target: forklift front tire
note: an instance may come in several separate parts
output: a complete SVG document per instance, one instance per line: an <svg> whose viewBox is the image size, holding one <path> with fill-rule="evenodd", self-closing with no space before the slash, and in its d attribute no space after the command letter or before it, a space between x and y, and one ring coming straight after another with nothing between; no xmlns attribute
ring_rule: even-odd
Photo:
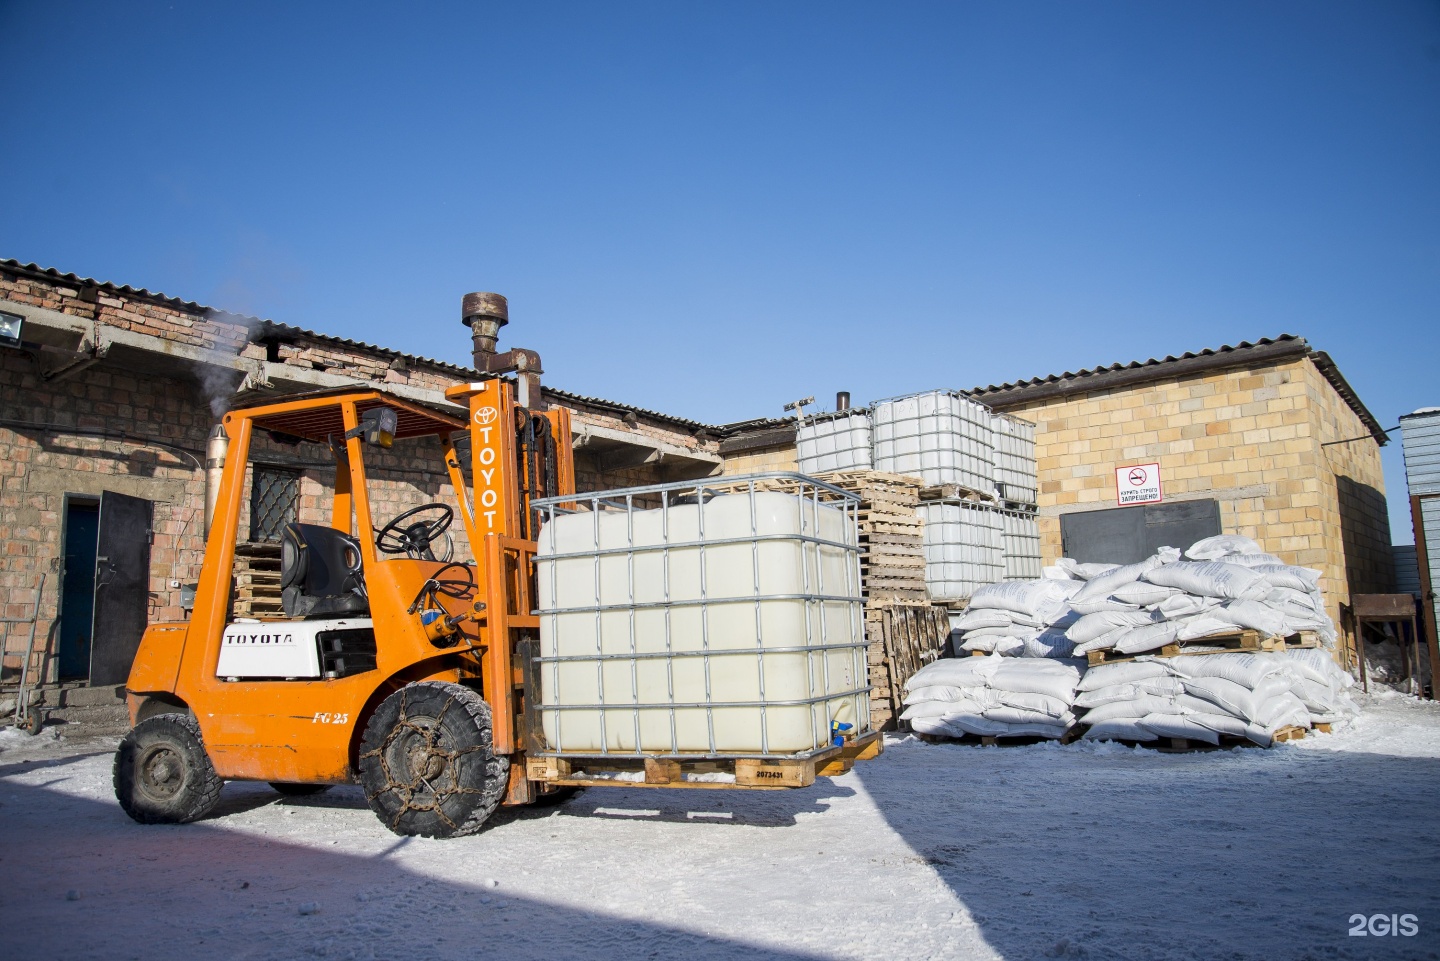
<svg viewBox="0 0 1440 961"><path fill-rule="evenodd" d="M440 838L459 837L477 832L499 804L508 784L509 759L493 753L490 705L475 691L455 683L428 681L409 684L385 699L372 715L363 738L359 760L361 783L371 808L384 825L396 834Z"/></svg>
<svg viewBox="0 0 1440 961"><path fill-rule="evenodd" d="M211 811L218 801L223 781L217 774L205 750L197 720L185 714L162 714L140 721L122 741L116 753L113 772L113 784L120 806L135 821L146 824L185 823L199 819Z"/></svg>

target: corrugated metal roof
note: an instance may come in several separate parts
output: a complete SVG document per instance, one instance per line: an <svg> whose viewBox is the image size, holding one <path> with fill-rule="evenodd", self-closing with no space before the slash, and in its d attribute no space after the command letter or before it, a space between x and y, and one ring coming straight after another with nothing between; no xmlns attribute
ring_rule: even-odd
<svg viewBox="0 0 1440 961"><path fill-rule="evenodd" d="M1169 355L1163 358L1119 363L1040 377L972 389L967 392L973 396L980 396L1064 381L1072 381L1116 371L1150 368L1198 358L1215 357L1252 351L1256 348L1274 344L1295 343L1299 346L1306 346L1304 339L1291 334L1282 334L1276 338L1262 338L1253 343L1244 341L1236 345L1224 345L1218 348L1185 353L1179 356ZM1244 358L1236 358L1238 362Z"/></svg>
<svg viewBox="0 0 1440 961"><path fill-rule="evenodd" d="M304 338L315 342L402 360L408 365L424 366L451 373L461 380L475 377L475 371L471 368L378 345L229 311L145 289L119 285L12 259L0 260L0 270L34 276L78 288L90 288L200 314L218 315L227 321L249 328L248 341L257 342L269 339ZM633 413L684 427L689 430L705 430L719 437L739 430L782 421L748 421L730 425L710 425L701 422L606 399L575 394L543 385L544 394L552 397L624 413Z"/></svg>
<svg viewBox="0 0 1440 961"><path fill-rule="evenodd" d="M1238 344L1127 363L1120 363L973 389L968 394L992 406L1013 406L1059 396L1076 396L1092 391L1134 386L1176 376L1186 376L1205 371L1255 363L1273 362L1295 357L1307 357L1357 415L1381 447L1388 442L1387 433L1351 387L1327 353L1312 349L1304 338L1289 334L1282 334L1275 338L1262 338L1254 342L1243 341Z"/></svg>
<svg viewBox="0 0 1440 961"><path fill-rule="evenodd" d="M1408 489L1412 495L1440 493L1440 410L1427 409L1400 417L1402 444Z"/></svg>

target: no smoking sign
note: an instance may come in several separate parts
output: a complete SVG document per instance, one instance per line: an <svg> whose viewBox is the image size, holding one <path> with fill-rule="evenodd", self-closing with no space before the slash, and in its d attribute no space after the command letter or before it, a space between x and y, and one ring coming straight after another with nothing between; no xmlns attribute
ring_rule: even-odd
<svg viewBox="0 0 1440 961"><path fill-rule="evenodd" d="M1158 463L1121 467L1116 469L1117 493L1117 503L1122 506L1160 502L1162 498L1160 471Z"/></svg>

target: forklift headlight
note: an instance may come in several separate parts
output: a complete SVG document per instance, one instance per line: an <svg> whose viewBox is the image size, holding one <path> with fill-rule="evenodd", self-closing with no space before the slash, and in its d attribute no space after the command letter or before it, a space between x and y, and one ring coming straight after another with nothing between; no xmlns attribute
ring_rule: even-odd
<svg viewBox="0 0 1440 961"><path fill-rule="evenodd" d="M397 425L397 414L394 409L383 407L370 409L362 415L360 427L363 442L389 449L392 446Z"/></svg>

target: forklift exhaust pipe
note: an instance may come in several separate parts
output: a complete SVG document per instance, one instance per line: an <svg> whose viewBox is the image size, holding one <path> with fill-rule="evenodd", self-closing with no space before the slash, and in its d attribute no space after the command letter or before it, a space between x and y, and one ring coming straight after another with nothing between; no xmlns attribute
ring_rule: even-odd
<svg viewBox="0 0 1440 961"><path fill-rule="evenodd" d="M462 322L471 328L473 347L473 364L477 370L488 371L490 366L487 358L495 356L500 328L508 324L508 304L504 295L488 292L475 292L464 295L462 302Z"/></svg>
<svg viewBox="0 0 1440 961"><path fill-rule="evenodd" d="M500 328L508 324L508 302L504 296L494 292L471 292L462 297L462 322L470 328L473 345L473 366L479 373L497 376L511 372L516 373L519 404L533 410L544 410L545 404L540 387L540 377L543 373L540 356L534 351L516 347L500 355L496 350Z"/></svg>
<svg viewBox="0 0 1440 961"><path fill-rule="evenodd" d="M217 423L210 433L206 449L205 473L204 531L207 538L212 524L229 445L228 435L222 425Z"/></svg>

